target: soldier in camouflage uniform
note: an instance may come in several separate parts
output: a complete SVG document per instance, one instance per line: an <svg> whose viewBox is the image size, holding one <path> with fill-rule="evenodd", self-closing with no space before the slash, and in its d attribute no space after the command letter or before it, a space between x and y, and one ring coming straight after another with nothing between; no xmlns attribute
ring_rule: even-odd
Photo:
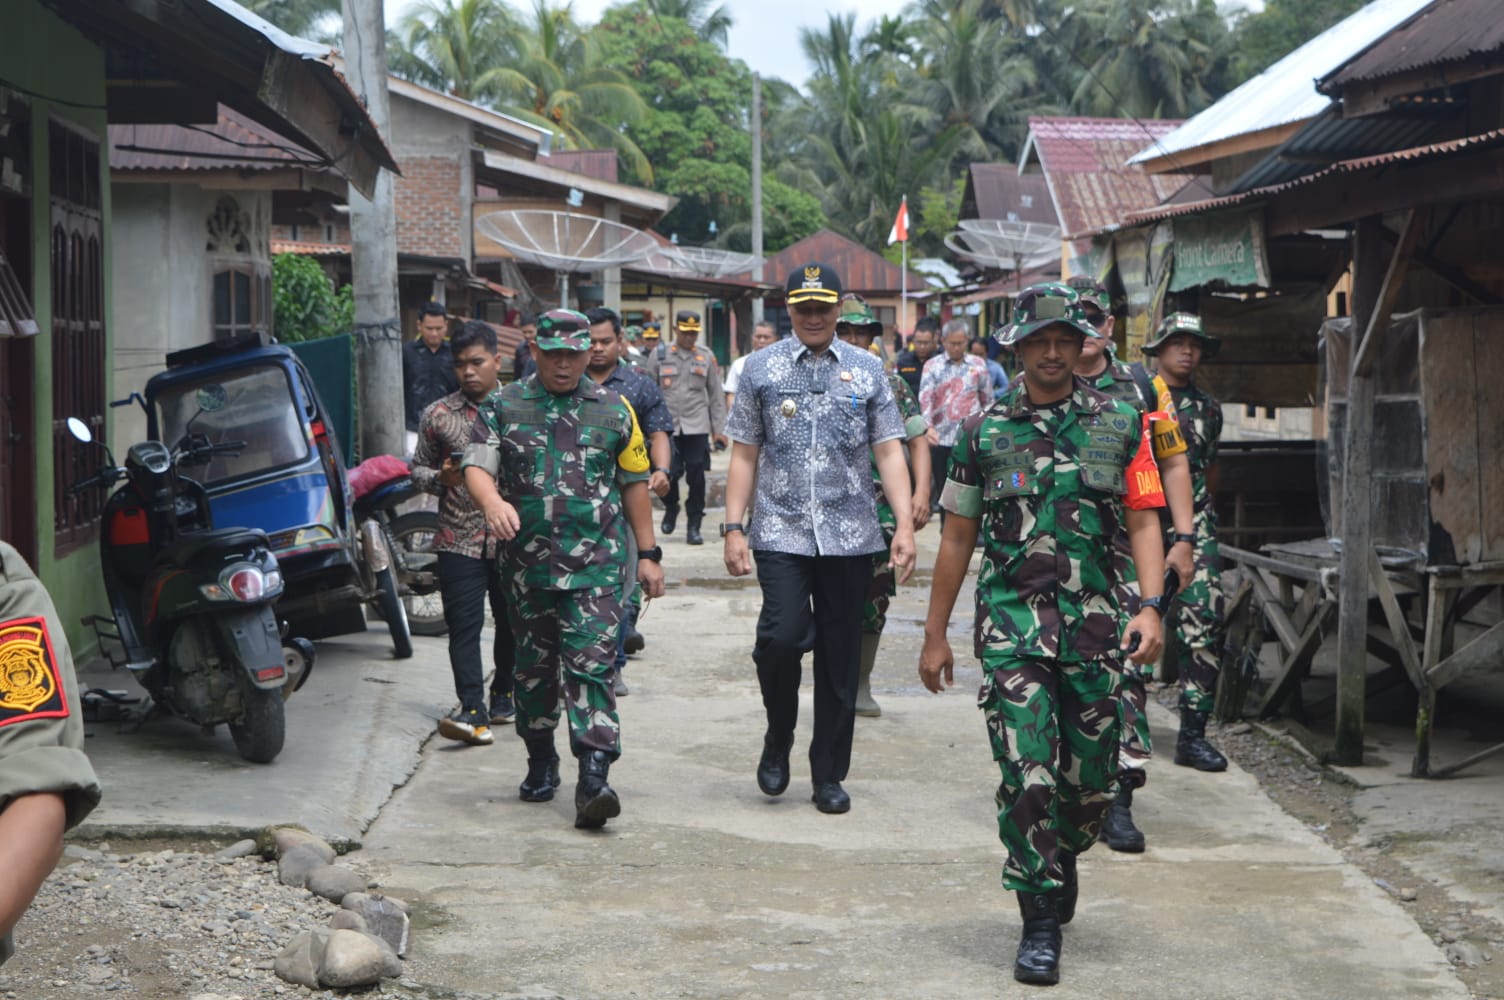
<svg viewBox="0 0 1504 1000"><path fill-rule="evenodd" d="M1175 412L1168 385L1146 372L1141 365L1128 366L1114 358L1112 335L1114 322L1106 289L1088 276L1071 277L1069 285L1078 292L1090 323L1103 336L1086 340L1074 373L1097 389L1134 407L1141 414ZM1112 850L1138 854L1146 848L1145 838L1134 822L1131 810L1134 791L1147 781L1145 766L1152 753L1147 711L1146 679L1153 665L1146 665L1143 670L1125 670L1120 698L1119 790L1104 819L1100 837ZM1154 456L1158 464L1168 507L1176 531L1174 541L1166 555L1166 566L1183 582L1192 577L1192 488L1186 445L1173 418L1152 421ZM1136 610L1138 597L1137 579L1126 533L1120 533L1114 544L1122 607Z"/></svg>
<svg viewBox="0 0 1504 1000"><path fill-rule="evenodd" d="M588 318L562 308L541 316L534 346L535 374L492 395L482 406L464 461L467 488L485 514L488 527L504 540L500 556L507 569L510 617L518 645L516 669L516 727L528 749L529 771L518 792L525 801L548 801L560 781L553 734L560 720L561 676L573 755L579 760L575 827L596 829L621 812L619 798L607 782L609 766L620 754L619 722L611 680L616 633L620 622L627 521L639 548L638 577L648 596L662 595L661 551L654 540L647 489L649 459L633 411L623 397L584 376L589 352Z"/></svg>
<svg viewBox="0 0 1504 1000"><path fill-rule="evenodd" d="M927 689L938 692L953 682L953 660L946 629L980 531L984 555L976 589L975 647L985 673L979 699L1002 778L999 835L1008 852L1002 883L1017 894L1024 925L1013 974L1020 982L1057 983L1062 925L1075 915L1077 857L1094 843L1113 788L1118 736L1117 699L1125 648L1136 665L1150 661L1160 652L1163 550L1155 511L1124 508L1140 501L1126 472L1140 439L1137 411L1090 387L1072 375L1084 338L1101 336L1085 319L1085 308L1070 287L1053 283L1021 292L1005 341L1014 348L1024 375L1001 400L966 422L956 445L941 502L948 514L935 568L919 673ZM1131 620L1120 604L1111 542L1125 523L1145 597Z"/></svg>
<svg viewBox="0 0 1504 1000"><path fill-rule="evenodd" d="M861 658L855 709L857 716L880 717L881 709L872 697L870 684L891 598L896 595L897 580L888 555L885 551L873 555L873 574L862 613L861 636ZM911 518L915 532L922 529L930 517L930 449L926 437L927 425L907 382L898 374L888 371L887 378L902 417L912 486ZM864 351L870 351L874 339L882 334L882 326L860 295L850 293L841 299L836 332L840 339ZM872 479L885 546L891 546L897 519L883 492L880 473L874 457L872 464Z"/></svg>
<svg viewBox="0 0 1504 1000"><path fill-rule="evenodd" d="M1194 383L1195 373L1203 361L1215 355L1221 340L1205 333L1199 316L1175 312L1163 320L1154 339L1144 345L1144 353L1156 359L1158 372L1172 394L1177 420L1189 446L1188 457L1192 481L1193 513L1194 571L1175 604L1175 622L1189 655L1179 666L1181 724L1173 763L1206 771L1225 771L1227 759L1204 738L1207 719L1214 705L1224 627L1225 597L1220 580L1220 559L1216 535L1216 518L1207 474L1215 459L1222 426L1221 405Z"/></svg>

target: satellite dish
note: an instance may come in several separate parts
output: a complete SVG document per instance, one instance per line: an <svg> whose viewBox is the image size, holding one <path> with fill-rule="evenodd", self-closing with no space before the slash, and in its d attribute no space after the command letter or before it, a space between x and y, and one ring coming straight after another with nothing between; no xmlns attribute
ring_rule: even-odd
<svg viewBox="0 0 1504 1000"><path fill-rule="evenodd" d="M519 260L554 269L560 278L561 304L567 307L568 274L631 264L645 259L660 249L657 241L647 233L623 224L592 216L546 210L527 209L498 211L479 217L475 224L486 236L505 248Z"/></svg>
<svg viewBox="0 0 1504 1000"><path fill-rule="evenodd" d="M720 278L750 272L762 262L758 256L713 248L693 246L659 245L655 253L644 261L634 264L634 268L671 276L687 277Z"/></svg>
<svg viewBox="0 0 1504 1000"><path fill-rule="evenodd" d="M972 259L984 265L1019 274L1030 268L1044 265L1059 257L1061 234L1059 227L1042 223L989 219L960 220L961 229L945 237L944 245L953 252Z"/></svg>

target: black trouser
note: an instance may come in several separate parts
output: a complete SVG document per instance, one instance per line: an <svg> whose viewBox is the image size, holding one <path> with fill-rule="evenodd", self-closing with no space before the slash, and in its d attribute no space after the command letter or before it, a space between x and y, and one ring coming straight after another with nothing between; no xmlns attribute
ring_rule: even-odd
<svg viewBox="0 0 1504 1000"><path fill-rule="evenodd" d="M677 434L672 437L673 451L669 490L663 501L666 510L677 511L680 506L679 481L681 477L687 479L688 488L685 509L688 516L697 521L703 516L705 505L705 475L710 465L709 434Z"/></svg>
<svg viewBox="0 0 1504 1000"><path fill-rule="evenodd" d="M797 722L802 655L813 649L814 729L809 751L811 774L814 783L845 780L850 762L861 651L860 625L863 605L872 570L872 556L803 556L764 550L754 552L763 599L753 654L771 733L791 736Z"/></svg>
<svg viewBox="0 0 1504 1000"><path fill-rule="evenodd" d="M948 469L953 447L930 444L932 485L931 492L931 505L939 504L947 477Z"/></svg>
<svg viewBox="0 0 1504 1000"><path fill-rule="evenodd" d="M440 590L448 636L448 647L456 694L463 709L487 712L480 641L488 597L495 626L493 657L495 672L491 687L492 694L511 694L514 684L515 644L506 606L502 575L498 561L441 551L437 556Z"/></svg>

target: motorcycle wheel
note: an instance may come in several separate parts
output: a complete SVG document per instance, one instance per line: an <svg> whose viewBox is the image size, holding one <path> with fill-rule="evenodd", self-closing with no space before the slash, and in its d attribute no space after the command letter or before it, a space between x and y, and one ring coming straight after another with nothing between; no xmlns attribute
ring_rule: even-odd
<svg viewBox="0 0 1504 1000"><path fill-rule="evenodd" d="M375 603L382 618L386 623L392 640L395 658L400 659L410 658L414 653L407 616L401 597L394 567L390 566L375 574L376 592Z"/></svg>
<svg viewBox="0 0 1504 1000"><path fill-rule="evenodd" d="M285 738L285 721L284 700L280 689L260 689L243 676L240 678L242 702L244 713L240 722L230 722L229 728L237 750L242 758L253 763L271 763L283 749Z"/></svg>
<svg viewBox="0 0 1504 1000"><path fill-rule="evenodd" d="M423 636L442 636L448 633L437 579L436 556L432 550L432 541L438 526L438 514L433 511L415 511L397 517L391 524L390 536L394 544L394 555L400 560L399 584L411 634Z"/></svg>

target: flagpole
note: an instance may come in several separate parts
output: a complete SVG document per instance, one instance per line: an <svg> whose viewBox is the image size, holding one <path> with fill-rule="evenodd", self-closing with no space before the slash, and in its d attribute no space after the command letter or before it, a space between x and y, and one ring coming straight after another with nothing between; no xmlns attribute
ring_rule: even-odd
<svg viewBox="0 0 1504 1000"><path fill-rule="evenodd" d="M901 254L902 261L901 280L900 334L902 321L908 318L906 301L907 297L907 224L903 234ZM906 194L902 197L900 213L906 216Z"/></svg>

